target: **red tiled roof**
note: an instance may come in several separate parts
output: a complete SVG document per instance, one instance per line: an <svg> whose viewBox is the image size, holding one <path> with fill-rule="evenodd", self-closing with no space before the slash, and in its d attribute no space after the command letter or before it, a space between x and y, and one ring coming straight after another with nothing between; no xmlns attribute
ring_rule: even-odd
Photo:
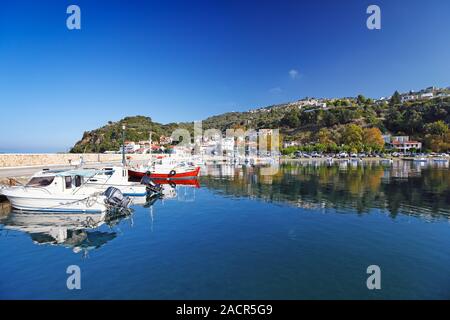
<svg viewBox="0 0 450 320"><path fill-rule="evenodd" d="M394 141L391 143L395 145L406 144L417 144L421 142L415 141L408 141L402 142L398 141Z"/></svg>

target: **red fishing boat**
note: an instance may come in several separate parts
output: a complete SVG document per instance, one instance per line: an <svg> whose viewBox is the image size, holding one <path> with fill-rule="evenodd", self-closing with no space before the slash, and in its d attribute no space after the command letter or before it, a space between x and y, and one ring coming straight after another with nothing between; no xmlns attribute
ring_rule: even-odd
<svg viewBox="0 0 450 320"><path fill-rule="evenodd" d="M128 172L130 177L137 178L141 178L145 176L148 176L153 179L190 179L195 178L199 175L200 167L196 166L183 162L177 162L176 160L168 158L159 159L155 162L151 163L146 166L141 166L137 168L130 168Z"/></svg>
<svg viewBox="0 0 450 320"><path fill-rule="evenodd" d="M194 167L196 168L186 170L182 170L172 169L168 171L155 171L144 169L145 170L137 169L129 169L128 172L130 177L137 178L141 178L147 175L148 176L153 179L190 179L198 177L200 171L200 167Z"/></svg>

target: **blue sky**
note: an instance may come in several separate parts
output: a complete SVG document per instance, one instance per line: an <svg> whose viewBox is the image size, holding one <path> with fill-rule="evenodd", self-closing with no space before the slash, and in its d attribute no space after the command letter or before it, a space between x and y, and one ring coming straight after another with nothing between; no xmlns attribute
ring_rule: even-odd
<svg viewBox="0 0 450 320"><path fill-rule="evenodd" d="M90 130L128 115L146 115L161 123L204 119L208 116L230 111L239 111L299 99L306 96L327 97L352 96L361 93L371 97L390 95L396 89L403 91L431 86L449 86L450 64L450 2L446 0L380 1L259 1L241 0L117 1L51 0L29 1L2 1L0 8L0 109L2 121L0 128L0 151L63 151L73 145L85 130ZM371 31L366 28L366 9L372 3L381 7L382 29ZM81 7L81 30L66 29L66 9L72 3Z"/></svg>

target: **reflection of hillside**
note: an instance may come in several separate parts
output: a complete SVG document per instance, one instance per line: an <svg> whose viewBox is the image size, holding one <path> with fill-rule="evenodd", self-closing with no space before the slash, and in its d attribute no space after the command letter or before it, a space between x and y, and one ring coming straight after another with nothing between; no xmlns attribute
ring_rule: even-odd
<svg viewBox="0 0 450 320"><path fill-rule="evenodd" d="M202 177L202 183L207 187L221 193L241 197L259 198L267 201L288 203L295 206L310 208L352 208L359 212L366 212L373 207L388 210L393 217L399 212L406 214L433 216L440 216L450 214L450 173L448 169L425 168L418 169L410 163L400 162L396 166L384 167L377 164L369 164L343 167L342 164L327 166L296 164L286 164L282 166L277 174L273 176L262 176L259 169L255 167L245 168L235 168L233 176L228 176L218 179L214 174Z"/></svg>

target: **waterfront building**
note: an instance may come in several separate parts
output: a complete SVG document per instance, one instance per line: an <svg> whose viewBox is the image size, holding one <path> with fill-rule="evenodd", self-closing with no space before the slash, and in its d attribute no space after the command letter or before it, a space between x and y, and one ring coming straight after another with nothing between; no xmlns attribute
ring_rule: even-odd
<svg viewBox="0 0 450 320"><path fill-rule="evenodd" d="M162 135L159 140L160 145L164 145L171 144L173 141L174 140L170 137L169 137Z"/></svg>

